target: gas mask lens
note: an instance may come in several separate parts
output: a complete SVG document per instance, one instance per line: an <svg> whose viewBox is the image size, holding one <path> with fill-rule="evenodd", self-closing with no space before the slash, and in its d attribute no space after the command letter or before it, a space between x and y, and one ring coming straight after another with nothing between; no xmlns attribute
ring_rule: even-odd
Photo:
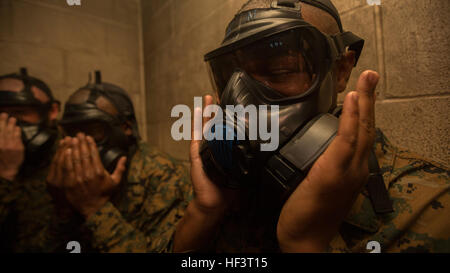
<svg viewBox="0 0 450 273"><path fill-rule="evenodd" d="M308 28L302 28L286 31L257 41L237 49L230 53L215 58L209 61L210 70L213 86L215 86L220 97L231 75L238 69L243 70L254 79L278 92L282 95L288 97L301 95L308 92L318 78L319 66L314 60L319 60L319 54L324 47L323 41L313 34L312 29Z"/></svg>
<svg viewBox="0 0 450 273"><path fill-rule="evenodd" d="M108 131L108 127L104 122L96 121L88 121L90 122L85 122L65 124L62 125L64 134L67 136L74 137L79 133L83 133L94 138L95 142L98 143L102 142L106 137L107 131Z"/></svg>

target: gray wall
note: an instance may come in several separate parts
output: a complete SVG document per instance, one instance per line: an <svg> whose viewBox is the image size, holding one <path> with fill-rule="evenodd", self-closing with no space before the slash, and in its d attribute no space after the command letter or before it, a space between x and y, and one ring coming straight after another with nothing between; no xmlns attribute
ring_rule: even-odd
<svg viewBox="0 0 450 273"><path fill-rule="evenodd" d="M140 2L136 0L81 0L81 6L68 6L65 0L0 0L0 74L15 72L22 66L28 67L30 74L46 81L50 86L59 100L64 101L78 88L87 83L88 79L87 73L99 68L103 74L103 79L119 85L126 89L131 95L135 104L141 129L141 134L146 135L145 95L143 80L143 55L140 44L141 34Z"/></svg>
<svg viewBox="0 0 450 273"><path fill-rule="evenodd" d="M352 90L355 86L356 79L360 72L366 69L374 69L380 72L382 79L377 89L376 120L377 124L395 145L407 148L419 154L448 165L450 161L449 145L450 141L450 58L450 38L450 0L381 0L381 7L368 6L365 0L335 1L341 13L344 27L361 35L366 39L366 46L357 69L353 73L348 90Z"/></svg>
<svg viewBox="0 0 450 273"><path fill-rule="evenodd" d="M450 160L449 147L449 103L450 93L449 60L450 0L381 0L381 7L369 6L365 0L334 0L335 4L341 13L344 27L366 38L366 46L358 66L353 73L347 90L354 89L357 77L364 69L373 69L381 73L382 79L377 90L377 124L395 145L405 147L425 156L449 165ZM193 108L193 97L212 92L206 68L203 62L203 54L217 46L223 37L226 25L246 0L162 0L148 1L142 0L144 38L148 125L149 139L163 150L180 159L187 159L189 142L185 141L175 142L170 136L170 128L175 119L170 119L170 111L175 104L185 104Z"/></svg>
<svg viewBox="0 0 450 273"><path fill-rule="evenodd" d="M148 130L149 139L163 150L180 159L188 159L189 143L186 141L175 142L171 137L170 131L172 123L177 120L170 118L171 110L174 105L184 104L193 109L193 97L212 93L211 86L203 59L203 55L209 50L214 49L220 42L223 37L226 25L233 17L235 12L241 7L245 0L160 0L150 1L142 0L146 85L147 96Z"/></svg>

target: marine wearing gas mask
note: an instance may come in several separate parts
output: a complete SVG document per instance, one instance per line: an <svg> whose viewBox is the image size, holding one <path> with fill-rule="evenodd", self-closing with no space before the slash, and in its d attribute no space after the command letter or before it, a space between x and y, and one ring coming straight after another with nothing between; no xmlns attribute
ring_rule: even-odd
<svg viewBox="0 0 450 273"><path fill-rule="evenodd" d="M140 140L139 134L132 101L124 90L114 85L102 82L100 72L96 72L95 83L84 86L71 95L66 103L61 125L65 135L58 148L47 179L48 183L63 194L68 204L79 217L79 222L70 226L81 235L75 238L75 233L68 225L59 233L79 242L84 249L102 252L157 252L168 251L176 222L180 219L186 204L183 200L184 194L189 191L189 182L184 166Z"/></svg>
<svg viewBox="0 0 450 273"><path fill-rule="evenodd" d="M92 136L95 140L105 169L112 173L116 166L119 159L124 156L131 156L134 151L135 145L140 138L135 117L134 110L131 100L124 90L119 87L112 84L101 82L101 73L97 70L95 83L87 85L81 88L75 93L84 92L82 101L75 97L71 97L65 105L64 113L60 123L66 135L74 137L80 131ZM113 115L103 110L98 107L98 99L101 98L107 99L117 110L117 115ZM131 138L124 133L123 126L126 123L130 124L132 131Z"/></svg>
<svg viewBox="0 0 450 273"><path fill-rule="evenodd" d="M40 121L36 123L28 122L17 116L17 126L20 126L22 139L25 149L25 159L23 164L21 173L28 172L43 166L48 163L52 154L52 149L58 136L58 132L56 126L56 122L49 120L49 112L55 103L59 105L59 102L55 100L49 87L42 81L36 78L29 76L26 69L22 68L20 73L1 76L0 80L7 79L15 79L21 81L24 86L23 90L17 92L10 90L0 90L0 107L8 108L27 107L34 109L39 115ZM36 98L31 87L35 87L45 93L49 100L44 103Z"/></svg>
<svg viewBox="0 0 450 273"><path fill-rule="evenodd" d="M306 175L313 164L326 149L334 138L338 129L340 109L332 99L335 88L333 80L333 68L344 53L348 50L355 51L356 63L363 49L364 40L351 32L344 31L337 11L330 1L309 1L281 0L272 2L271 8L250 10L236 15L227 28L225 38L220 47L205 55L204 59L208 64L212 81L222 109L229 105L279 105L279 149L273 152L260 151L261 140L248 140L249 120L245 120L246 140L204 141L201 151L201 155L205 171L210 178L224 186L234 188L258 186L262 180L278 184L287 192L291 192ZM334 35L327 35L303 19L300 1L324 9L335 18L341 32ZM377 192L376 197L372 198L375 209L379 212L387 212L392 211L383 182L379 174L376 159L373 154L370 161L371 177L367 187L371 193ZM237 124L229 124L225 122L225 126L217 129L226 132L238 128ZM269 111L266 121L272 120Z"/></svg>

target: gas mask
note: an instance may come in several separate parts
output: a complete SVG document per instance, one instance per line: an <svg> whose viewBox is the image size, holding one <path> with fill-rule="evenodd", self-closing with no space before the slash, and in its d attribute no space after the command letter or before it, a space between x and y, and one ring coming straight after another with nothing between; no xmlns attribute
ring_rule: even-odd
<svg viewBox="0 0 450 273"><path fill-rule="evenodd" d="M247 137L243 140L233 139L203 141L200 153L206 174L214 181L222 186L234 188L256 187L263 181L279 184L285 192L291 192L304 178L313 164L329 145L336 135L339 122L337 115L338 109L333 101L335 87L333 80L333 66L348 49L356 52L356 62L360 55L365 41L350 32L343 32L338 13L329 0L311 1L280 0L273 2L270 9L254 9L236 15L227 28L225 39L219 48L205 55L213 85L219 100L221 108L226 112L226 106L276 105L280 108L276 113L268 111L266 121L272 121L270 116L276 114L278 118L278 128L272 128L279 131L279 147L274 151L262 151L260 147L265 141L261 139L250 140L249 133L250 121L246 117L243 128L224 119L224 126L207 128L208 133L223 129L223 135L227 134L237 135L243 131ZM337 21L341 32L335 35L324 34L302 18L300 1L312 4L329 12Z"/></svg>
<svg viewBox="0 0 450 273"><path fill-rule="evenodd" d="M52 153L52 149L58 136L58 132L55 126L50 126L48 119L48 113L52 104L56 102L53 97L50 90L46 84L35 78L28 76L26 68L22 68L20 74L13 74L0 77L0 79L4 79L8 78L15 79L22 81L24 85L24 89L20 92L16 92L4 90L0 91L0 106L13 107L24 106L33 107L38 111L41 118L40 122L36 124L23 121L18 119L17 124L21 129L22 140L25 148L25 159L22 167L34 167L38 166L48 159ZM50 99L48 103L43 103L35 98L31 90L31 86L36 86L45 93Z"/></svg>
<svg viewBox="0 0 450 273"><path fill-rule="evenodd" d="M75 104L68 102L66 103L64 113L60 123L66 135L74 137L77 133L82 132L93 137L97 145L102 162L106 170L111 173L115 170L118 160L124 156L129 156L131 143L130 139L124 132L121 126L128 121L132 121L133 137L139 140L139 135L137 130L137 126L131 101L124 91L118 87L111 84L101 82L101 74L97 70L95 84L89 84L81 89L90 90L88 99L84 102ZM101 97L103 97L113 104L118 111L118 115L113 115L98 108L97 99ZM116 99L120 96L120 100Z"/></svg>

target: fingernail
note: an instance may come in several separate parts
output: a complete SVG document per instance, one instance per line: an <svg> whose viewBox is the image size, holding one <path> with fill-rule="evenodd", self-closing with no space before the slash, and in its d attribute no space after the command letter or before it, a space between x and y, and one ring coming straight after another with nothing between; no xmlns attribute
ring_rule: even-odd
<svg viewBox="0 0 450 273"><path fill-rule="evenodd" d="M352 92L352 94L351 95L354 102L358 102L359 96L357 92Z"/></svg>

